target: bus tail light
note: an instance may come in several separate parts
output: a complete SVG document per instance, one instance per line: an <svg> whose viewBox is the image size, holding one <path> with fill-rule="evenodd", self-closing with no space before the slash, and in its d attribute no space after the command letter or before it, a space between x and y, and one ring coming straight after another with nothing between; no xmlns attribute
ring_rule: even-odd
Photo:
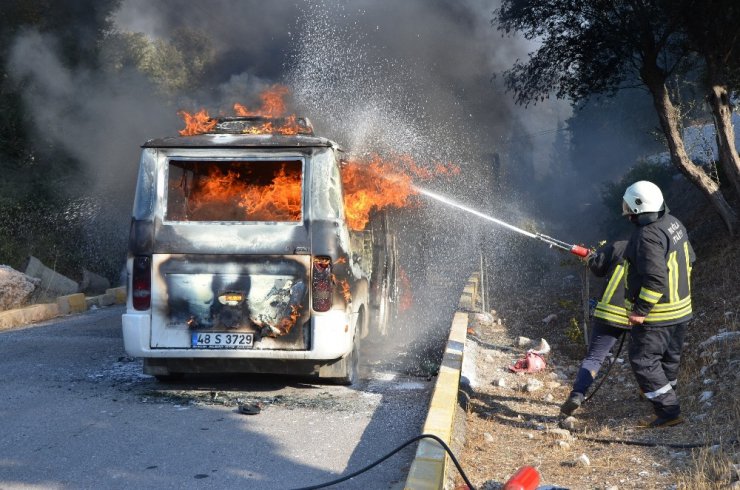
<svg viewBox="0 0 740 490"><path fill-rule="evenodd" d="M136 256L133 261L132 288L132 303L135 310L146 310L150 309L151 303L151 256Z"/></svg>
<svg viewBox="0 0 740 490"><path fill-rule="evenodd" d="M331 309L333 300L333 280L331 262L330 257L321 256L313 257L312 276L312 307L314 311L321 312L325 312Z"/></svg>

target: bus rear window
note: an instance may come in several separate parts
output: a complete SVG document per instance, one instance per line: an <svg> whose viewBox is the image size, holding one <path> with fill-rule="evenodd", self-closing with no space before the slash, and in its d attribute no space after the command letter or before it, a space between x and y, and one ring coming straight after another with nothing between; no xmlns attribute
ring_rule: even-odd
<svg viewBox="0 0 740 490"><path fill-rule="evenodd" d="M170 160L168 176L167 221L226 221L249 222L296 222L302 219L302 160L209 161Z"/></svg>

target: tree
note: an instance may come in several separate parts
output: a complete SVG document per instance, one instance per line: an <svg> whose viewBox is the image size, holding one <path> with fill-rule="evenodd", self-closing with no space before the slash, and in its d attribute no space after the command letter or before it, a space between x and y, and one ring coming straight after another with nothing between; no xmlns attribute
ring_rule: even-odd
<svg viewBox="0 0 740 490"><path fill-rule="evenodd" d="M735 134L732 121L731 89L740 87L740 16L740 4L735 0L681 0L674 11L687 37L688 47L703 59L705 65L707 98L713 117L717 135L719 160L738 197L740 198L740 159L735 146Z"/></svg>
<svg viewBox="0 0 740 490"><path fill-rule="evenodd" d="M675 7L670 0L502 0L501 7L495 13L500 29L510 34L515 31L522 32L526 39L540 41L539 49L529 54L527 62L518 61L504 75L507 88L515 93L516 102L525 105L545 99L553 93L559 98L568 98L577 102L596 94L613 95L636 79L649 92L670 152L672 163L706 196L732 234L739 218L722 194L717 183L688 157L682 137L679 114L671 99L668 87L669 78L686 58L685 40L670 9Z"/></svg>

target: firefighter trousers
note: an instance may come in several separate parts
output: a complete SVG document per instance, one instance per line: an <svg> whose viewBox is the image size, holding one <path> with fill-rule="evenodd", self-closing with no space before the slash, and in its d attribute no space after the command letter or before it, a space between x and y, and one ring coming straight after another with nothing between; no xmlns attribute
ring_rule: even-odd
<svg viewBox="0 0 740 490"><path fill-rule="evenodd" d="M625 329L612 326L601 322L597 320L593 322L590 340L587 354L581 364L573 386L572 393L579 393L584 395L595 379L603 363L609 352L617 341L626 331Z"/></svg>
<svg viewBox="0 0 740 490"><path fill-rule="evenodd" d="M687 326L687 322L674 325L664 326L636 325L632 327L629 354L630 363L638 384L644 395L652 404L657 416L663 418L672 418L680 415L680 405L675 391L682 349Z"/></svg>

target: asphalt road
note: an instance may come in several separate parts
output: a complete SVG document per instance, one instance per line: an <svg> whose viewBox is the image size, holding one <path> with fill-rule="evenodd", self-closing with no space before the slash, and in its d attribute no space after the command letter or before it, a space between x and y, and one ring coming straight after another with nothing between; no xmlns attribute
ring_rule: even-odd
<svg viewBox="0 0 740 490"><path fill-rule="evenodd" d="M312 380L270 376L191 377L178 384L163 384L141 373L141 361L125 356L119 328L123 307L110 307L0 334L0 489L33 488L160 488L235 488L290 489L318 484L348 474L379 458L421 431L434 381L421 374L402 374L393 362L372 362L372 354L366 355L363 380L353 387L315 384ZM382 489L401 488L417 445L413 445L366 473L332 488ZM261 412L255 415L239 414L237 405L246 402L261 404ZM396 348L396 358L405 354Z"/></svg>

